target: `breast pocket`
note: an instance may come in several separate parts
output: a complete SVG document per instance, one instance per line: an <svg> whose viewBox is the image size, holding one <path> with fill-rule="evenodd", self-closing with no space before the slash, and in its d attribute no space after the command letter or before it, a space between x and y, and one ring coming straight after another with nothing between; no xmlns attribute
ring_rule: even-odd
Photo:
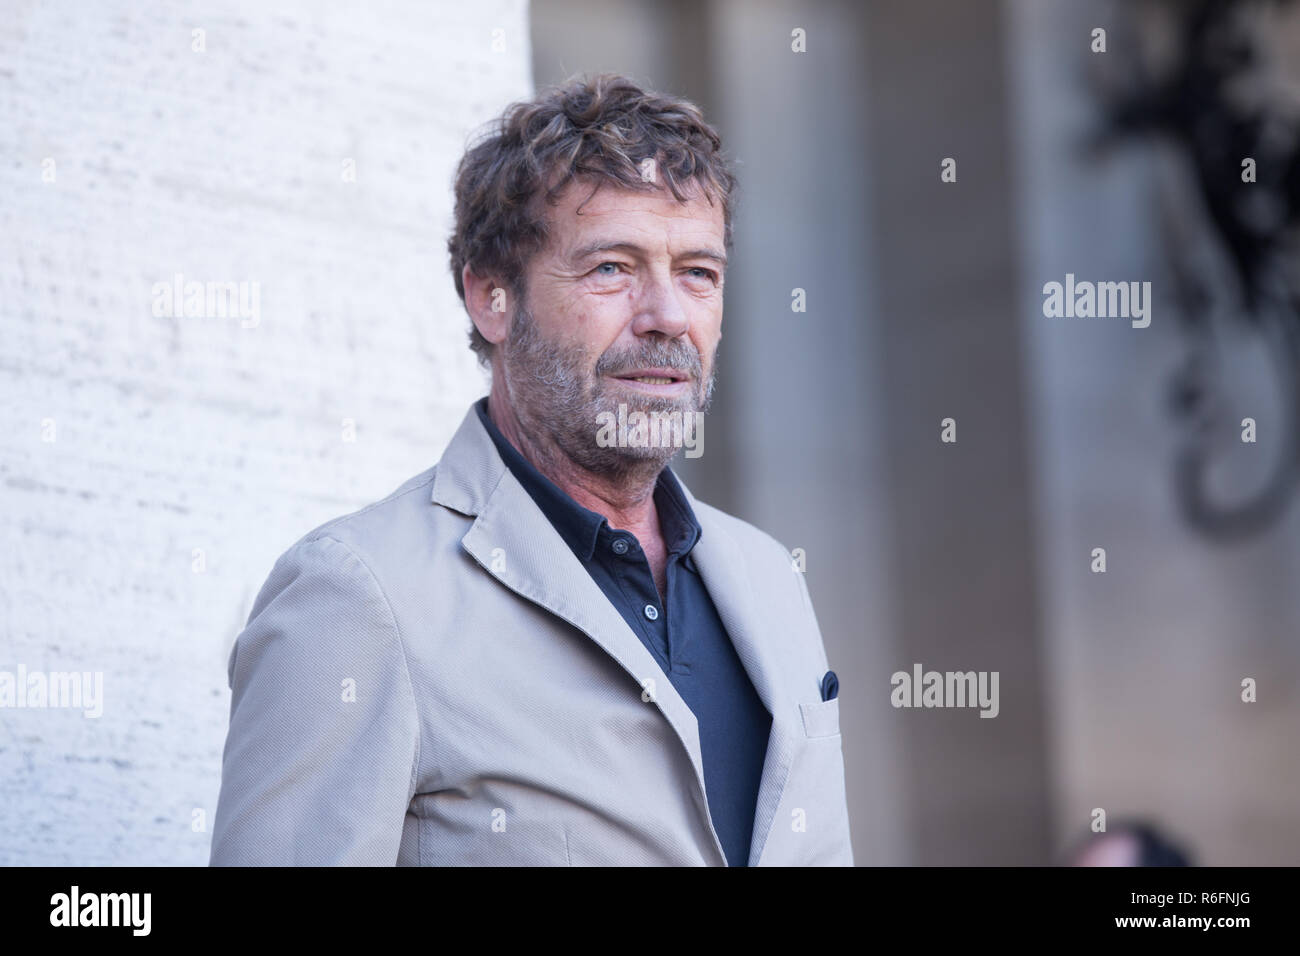
<svg viewBox="0 0 1300 956"><path fill-rule="evenodd" d="M839 719L839 697L830 700L799 704L806 736L812 738L836 736L840 734Z"/></svg>

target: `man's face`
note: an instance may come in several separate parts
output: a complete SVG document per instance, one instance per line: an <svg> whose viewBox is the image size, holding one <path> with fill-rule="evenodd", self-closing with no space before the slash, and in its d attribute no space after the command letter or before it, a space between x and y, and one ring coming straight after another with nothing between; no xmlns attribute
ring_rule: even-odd
<svg viewBox="0 0 1300 956"><path fill-rule="evenodd" d="M593 196L590 184L571 183L556 207L548 207L552 231L546 248L533 257L526 271L526 301L513 314L509 334L501 349L501 371L513 410L525 429L550 435L572 461L595 473L619 475L654 464L665 465L677 449L666 443L648 447L602 447L597 441L600 413L666 412L692 417L710 405L723 310L724 226L721 206L699 195L681 204L668 191L638 192L602 185Z"/></svg>

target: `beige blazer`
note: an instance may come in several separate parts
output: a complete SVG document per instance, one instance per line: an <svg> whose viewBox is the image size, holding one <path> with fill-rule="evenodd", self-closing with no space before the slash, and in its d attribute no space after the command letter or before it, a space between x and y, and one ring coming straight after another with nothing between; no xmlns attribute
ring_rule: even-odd
<svg viewBox="0 0 1300 956"><path fill-rule="evenodd" d="M439 462L380 501L311 531L279 557L230 656L231 713L211 850L211 865L728 865L709 815L696 719L660 668L501 459L472 407ZM719 615L773 721L761 782L749 861L751 865L852 865L837 699L822 701L819 683L829 666L805 581L782 544L758 529L695 499L685 490L703 530L692 554Z"/></svg>

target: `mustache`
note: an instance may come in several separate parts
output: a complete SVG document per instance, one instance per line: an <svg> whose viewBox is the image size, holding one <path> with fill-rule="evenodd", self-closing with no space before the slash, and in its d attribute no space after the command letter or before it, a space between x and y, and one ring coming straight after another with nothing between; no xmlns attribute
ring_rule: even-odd
<svg viewBox="0 0 1300 956"><path fill-rule="evenodd" d="M684 343L679 347L664 346L630 353L624 352L613 354L607 353L597 363L594 371L598 374L616 374L638 368L652 367L665 368L689 374L693 378L698 378L703 370L698 351Z"/></svg>

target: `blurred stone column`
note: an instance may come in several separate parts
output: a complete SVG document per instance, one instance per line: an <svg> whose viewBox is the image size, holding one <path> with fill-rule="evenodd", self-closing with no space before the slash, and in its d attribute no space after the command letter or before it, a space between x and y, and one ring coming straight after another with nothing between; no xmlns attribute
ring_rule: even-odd
<svg viewBox="0 0 1300 956"><path fill-rule="evenodd" d="M897 658L889 670L998 671L1001 713L983 720L974 709L892 709L890 726L900 742L910 861L919 864L1033 864L1046 862L1049 846L1044 710L1027 470L1026 417L1013 238L1014 200L1001 4L992 0L884 0L869 5L862 45L868 74L863 103L871 144L871 199L876 256L873 298L879 311L888 493L892 525L888 559L896 574ZM955 419L957 443L940 442L940 422ZM940 182L941 161L956 159L957 182ZM886 694L888 674L875 674L873 685Z"/></svg>
<svg viewBox="0 0 1300 956"><path fill-rule="evenodd" d="M867 212L879 147L871 142L864 112L857 106L868 83L863 64L864 5L849 3L729 2L711 4L713 93L718 121L738 163L741 184L735 260L729 278L718 389L726 398L711 423L713 436L723 430L730 462L714 500L806 554L808 583L831 666L840 678L840 714L855 857L860 866L906 863L910 855L898 823L905 797L888 693L896 642L886 542L888 499L879 315L873 306L872 244L880 239ZM796 30L802 30L807 52L792 50ZM802 290L805 311L794 311L795 290Z"/></svg>

